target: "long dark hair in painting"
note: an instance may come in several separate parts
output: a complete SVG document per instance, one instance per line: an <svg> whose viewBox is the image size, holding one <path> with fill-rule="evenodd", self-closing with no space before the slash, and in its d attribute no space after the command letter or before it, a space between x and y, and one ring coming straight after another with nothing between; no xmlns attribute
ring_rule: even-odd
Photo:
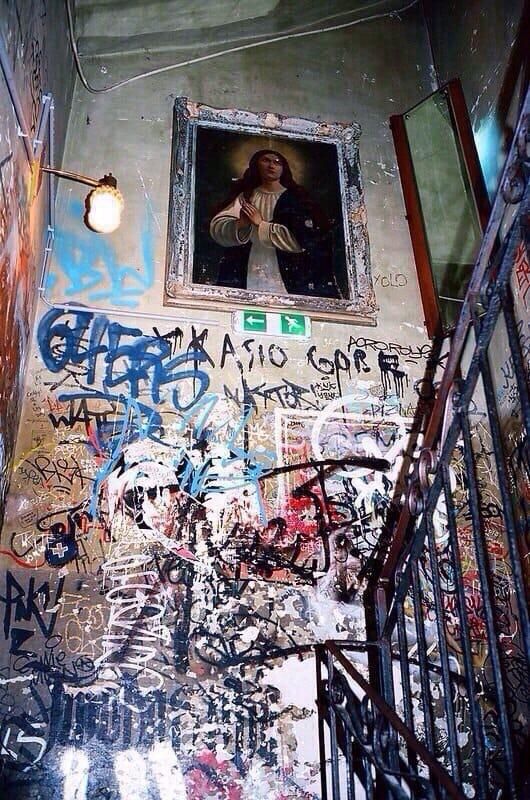
<svg viewBox="0 0 530 800"><path fill-rule="evenodd" d="M280 152L270 149L262 149L255 152L250 159L248 166L242 177L234 182L228 196L213 209L212 216L229 206L241 193L248 202L253 192L262 182L258 166L259 159L265 155L274 155L282 162L282 173L280 179L280 183L293 194L307 210L318 228L323 232L329 231L332 226L331 221L324 211L311 197L304 187L297 183L294 179L288 161Z"/></svg>

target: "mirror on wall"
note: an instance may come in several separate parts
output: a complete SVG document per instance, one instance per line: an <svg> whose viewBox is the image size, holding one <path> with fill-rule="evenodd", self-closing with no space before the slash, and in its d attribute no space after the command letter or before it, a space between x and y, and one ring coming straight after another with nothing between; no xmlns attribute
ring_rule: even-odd
<svg viewBox="0 0 530 800"><path fill-rule="evenodd" d="M453 80L403 114L391 117L390 122L392 129L423 304L428 335L432 337L439 333L448 334L456 324L489 214L489 204L460 83Z"/></svg>

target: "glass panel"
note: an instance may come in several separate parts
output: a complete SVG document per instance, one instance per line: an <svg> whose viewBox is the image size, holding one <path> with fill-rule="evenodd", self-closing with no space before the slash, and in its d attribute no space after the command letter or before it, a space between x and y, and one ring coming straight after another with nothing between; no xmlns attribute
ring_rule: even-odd
<svg viewBox="0 0 530 800"><path fill-rule="evenodd" d="M428 247L432 272L444 327L452 327L456 322L481 239L481 230L472 191L465 166L460 145L454 130L447 90L441 90L424 100L404 116L405 124Z"/></svg>

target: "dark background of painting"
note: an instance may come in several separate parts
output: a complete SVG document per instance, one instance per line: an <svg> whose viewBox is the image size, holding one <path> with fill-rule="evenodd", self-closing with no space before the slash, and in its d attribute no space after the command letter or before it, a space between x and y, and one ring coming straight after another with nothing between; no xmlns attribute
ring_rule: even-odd
<svg viewBox="0 0 530 800"><path fill-rule="evenodd" d="M244 134L218 129L197 126L196 153L193 282L216 285L217 279L217 266L224 249L212 240L209 234L209 222L221 203L228 198L233 181L242 175L234 174L232 153L235 147L239 147L244 139L251 144L250 154L258 150L268 148L284 153L291 165L287 152L295 150L300 161L304 162L304 177L302 183L311 196L334 222L333 231L333 268L338 285L344 298L350 298L345 257L344 237L337 150L334 145L310 141L287 139L281 137ZM282 141L288 149L282 149Z"/></svg>

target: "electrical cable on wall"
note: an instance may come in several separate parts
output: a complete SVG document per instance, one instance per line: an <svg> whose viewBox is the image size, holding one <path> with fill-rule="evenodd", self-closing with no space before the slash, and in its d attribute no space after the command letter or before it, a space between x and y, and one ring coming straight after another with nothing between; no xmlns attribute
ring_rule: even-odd
<svg viewBox="0 0 530 800"><path fill-rule="evenodd" d="M248 42L248 38L259 38L261 34L246 36L247 43L155 69L125 79L107 87L97 88L90 85L84 74L76 44L71 6L71 0L65 0L66 5L69 37L75 63L80 80L88 92L95 94L102 94L125 86L138 80L233 53L282 41L339 30L363 23L389 17L396 17L416 5L420 0L413 0L399 9L379 13L342 23L311 30L300 30L301 25L286 30L280 35L255 42ZM40 294L42 301L51 307L62 307L68 311L87 310L97 313L108 313L108 308L95 308L67 303L59 304L50 301L45 295L45 284L41 281ZM305 25L319 25L325 21L378 6L388 0L378 0L359 9L352 9L323 17ZM113 308L112 313L125 316L154 318L152 314ZM153 315L157 319L185 319L172 315ZM222 324L216 320L209 319L202 322L212 325Z"/></svg>
<svg viewBox="0 0 530 800"><path fill-rule="evenodd" d="M81 82L88 92L95 94L106 93L125 86L138 80L173 70L227 55L296 38L326 33L343 29L367 22L388 17L396 17L405 12L417 4L420 0L413 0L401 8L372 15L343 23L319 28L315 30L306 30L300 31L298 27L289 29L282 34L260 41L228 48L201 56L150 70L120 81L107 87L97 88L90 85L84 74L81 63L75 39L73 20L70 4L70 0L65 0L67 14L69 37L76 68ZM386 0L381 0L361 9L353 9L316 20L308 24L312 25L319 24L323 21L378 5Z"/></svg>
<svg viewBox="0 0 530 800"><path fill-rule="evenodd" d="M285 35L305 30L310 27L321 24L330 20L346 16L373 8L389 2L389 0L377 0L357 9L350 9L320 17L310 22L296 25L286 29L281 33L274 34L276 35ZM247 33L243 35L233 35L228 38L215 40L217 45L233 45L238 42L243 41L247 42L260 39L265 43L268 43L267 33ZM171 49L185 50L195 48L198 46L197 42L188 42L180 42L177 48L173 45ZM117 53L103 53L99 52L97 57L102 58L106 55L113 57ZM170 49L167 45L161 47L160 45L155 48L157 52ZM399 14L398 10L386 12L390 14ZM143 47L142 51L146 52L149 48ZM365 20L361 19L356 22L361 22Z"/></svg>

